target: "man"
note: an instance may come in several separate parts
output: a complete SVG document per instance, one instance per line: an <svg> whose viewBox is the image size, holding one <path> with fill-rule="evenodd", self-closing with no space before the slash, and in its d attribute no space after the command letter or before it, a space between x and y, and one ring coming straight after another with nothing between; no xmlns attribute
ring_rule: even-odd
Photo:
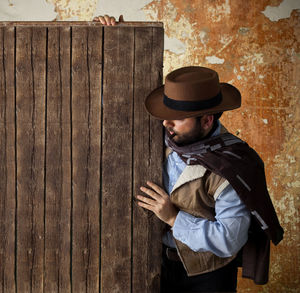
<svg viewBox="0 0 300 293"><path fill-rule="evenodd" d="M272 240L277 244L282 239L282 232L265 186L265 181L260 159L254 151L245 143L227 132L218 119L222 112L240 107L241 99L239 91L231 85L219 82L218 74L213 70L202 67L192 66L178 69L167 75L165 85L155 90L147 97L145 104L147 111L154 117L162 120L166 131L166 144L171 152L168 156L164 165L164 189L152 182L147 182L148 187L141 187L141 191L149 196L137 195L139 206L154 212L156 216L167 224L170 228L163 238L162 292L236 292L237 280L237 255L248 240L248 231L251 220L250 212L258 218L261 225L265 224L265 230L271 231L269 235L275 235ZM258 283L265 283L268 266L268 240L259 244L256 239L251 239L248 251L253 251L254 246L265 258L262 264L258 264L251 268L243 257L243 264L246 268L245 276L253 278ZM258 191L266 211L261 211L261 207L257 208L250 183L252 174L248 176L245 167L258 175ZM269 228L264 220L275 225ZM253 263L260 257L253 254ZM265 239L257 231L258 239ZM240 161L228 165L228 161ZM236 167L237 173L232 171ZM252 226L258 226L254 222ZM232 177L233 172L236 178Z"/></svg>
<svg viewBox="0 0 300 293"><path fill-rule="evenodd" d="M141 191L149 196L137 195L140 206L151 211L170 228L163 237L163 255L161 292L236 292L238 262L242 262L244 276L252 279L258 284L265 284L268 278L269 248L270 238L276 245L282 239L283 231L280 226L266 187L263 164L257 154L245 143L227 132L218 120L224 111L236 109L241 106L241 96L238 90L231 85L219 82L218 74L213 70L202 67L191 66L175 70L167 75L165 85L153 91L146 99L145 106L150 115L163 121L166 132L166 144L170 153L165 161L163 171L164 189L152 182L147 182L148 187L141 187ZM97 17L93 21L99 21L104 25L116 25L116 19L106 15ZM118 21L124 21L122 17Z"/></svg>

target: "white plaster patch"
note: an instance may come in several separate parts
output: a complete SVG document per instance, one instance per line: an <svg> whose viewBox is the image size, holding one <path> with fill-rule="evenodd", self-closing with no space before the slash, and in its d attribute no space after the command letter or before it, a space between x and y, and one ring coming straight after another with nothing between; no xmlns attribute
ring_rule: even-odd
<svg viewBox="0 0 300 293"><path fill-rule="evenodd" d="M206 56L205 58L208 63L211 64L223 64L225 60L217 57L215 56Z"/></svg>
<svg viewBox="0 0 300 293"><path fill-rule="evenodd" d="M52 4L44 0L15 0L5 1L1 0L0 3L0 20L3 21L51 21L55 19L57 15L55 12L55 6Z"/></svg>
<svg viewBox="0 0 300 293"><path fill-rule="evenodd" d="M165 35L164 44L164 49L167 50L168 50L176 54L181 54L185 53L186 49L186 45L182 42L176 38L169 38L169 37Z"/></svg>
<svg viewBox="0 0 300 293"><path fill-rule="evenodd" d="M277 21L281 19L288 18L290 17L292 10L296 9L300 9L300 1L298 0L284 0L278 7L267 6L264 11L262 11L263 14L272 21Z"/></svg>

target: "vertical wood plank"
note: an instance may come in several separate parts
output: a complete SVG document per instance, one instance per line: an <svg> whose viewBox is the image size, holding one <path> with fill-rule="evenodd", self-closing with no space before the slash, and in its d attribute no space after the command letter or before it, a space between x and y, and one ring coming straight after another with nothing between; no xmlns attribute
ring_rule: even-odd
<svg viewBox="0 0 300 293"><path fill-rule="evenodd" d="M1 290L27 292L159 292L160 250L160 221L133 205L132 195L136 194L139 187L148 179L161 184L162 131L161 122L149 118L143 108L143 100L150 91L161 84L163 32L161 28L143 28L123 27L105 28L103 87L103 118L101 118L102 27L26 27L21 25L16 28L16 64L14 64L14 27L0 29L0 133L1 137L0 164L0 207L1 211L0 268ZM14 79L14 65L16 65L16 89ZM14 103L15 89L16 93L16 110Z"/></svg>
<svg viewBox="0 0 300 293"><path fill-rule="evenodd" d="M15 96L14 81L15 53L14 55L15 42L14 27L1 27L0 30L0 285L0 292L15 292L15 286L15 205L16 197L15 186L16 182L15 169Z"/></svg>
<svg viewBox="0 0 300 293"><path fill-rule="evenodd" d="M100 229L99 218L100 171L100 149L101 133L100 129L101 113L101 89L102 31L100 28L74 27L72 29L72 151L73 173L73 204L72 219L73 217L72 230L73 239L72 248L72 282L73 290L80 292L98 292L99 288L99 247L100 243L99 238Z"/></svg>
<svg viewBox="0 0 300 293"><path fill-rule="evenodd" d="M47 78L47 129L46 136L47 140L46 155L46 192L45 215L45 292L71 292L70 255L71 249L70 240L71 218L71 131L70 106L70 27L59 27L61 28L48 27L48 34Z"/></svg>
<svg viewBox="0 0 300 293"><path fill-rule="evenodd" d="M104 51L103 100L103 122L102 165L103 170L102 175L102 221L101 225L102 229L101 234L101 292L131 292L131 245L132 191L132 128L133 94L133 73L134 51L134 28L105 27L104 30Z"/></svg>
<svg viewBox="0 0 300 293"><path fill-rule="evenodd" d="M161 256L162 248L161 243L162 231L165 224L160 221L157 217L154 216L149 225L149 241L147 246L147 250L149 254L149 270L152 274L152 279L150 284L149 282L149 288L150 292L157 292L156 288L159 284L161 278L157 278L157 273L160 273L161 265ZM162 122L149 116L150 131L149 129L150 153L150 160L149 158L150 170L149 175L155 182L159 182L162 187L162 165L164 157L164 143ZM164 34L163 28L152 28L153 32L152 39L152 56L151 79L151 90L156 88L162 84L163 74L163 68ZM155 242L157 249L151 249Z"/></svg>
<svg viewBox="0 0 300 293"><path fill-rule="evenodd" d="M134 82L135 86L134 95L134 133L134 194L140 194L139 187L143 185L149 180L161 185L161 168L163 148L162 143L162 127L160 121L154 121L146 112L144 108L144 99L152 90L161 85L162 80L163 42L163 30L154 28L135 28L135 69ZM133 292L159 292L159 283L161 252L161 230L162 224L153 214L142 209L136 205L133 212Z"/></svg>
<svg viewBox="0 0 300 293"><path fill-rule="evenodd" d="M44 176L45 154L45 86L46 64L46 28L32 27L17 27L16 32L16 96L17 118L17 188L18 192L17 207L17 292L39 292L43 291L44 240Z"/></svg>

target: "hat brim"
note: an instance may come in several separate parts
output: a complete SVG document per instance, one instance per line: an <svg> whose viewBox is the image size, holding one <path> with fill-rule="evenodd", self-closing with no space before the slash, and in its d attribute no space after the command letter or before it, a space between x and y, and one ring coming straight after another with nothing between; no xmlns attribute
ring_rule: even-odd
<svg viewBox="0 0 300 293"><path fill-rule="evenodd" d="M163 103L164 93L164 85L156 89L150 93L147 97L145 101L145 107L148 113L155 118L162 120L177 120L187 118L200 116L206 114L213 114L238 108L241 106L241 95L238 89L231 85L227 83L220 83L222 95L222 99L221 103L216 106L212 108L194 111L184 111L174 110L168 107Z"/></svg>

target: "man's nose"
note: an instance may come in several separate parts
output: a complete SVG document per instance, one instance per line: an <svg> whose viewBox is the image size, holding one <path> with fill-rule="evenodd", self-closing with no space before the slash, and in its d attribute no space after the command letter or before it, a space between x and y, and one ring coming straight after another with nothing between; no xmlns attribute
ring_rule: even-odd
<svg viewBox="0 0 300 293"><path fill-rule="evenodd" d="M163 126L166 127L173 127L174 126L174 122L173 124L172 120L164 120L163 122Z"/></svg>

